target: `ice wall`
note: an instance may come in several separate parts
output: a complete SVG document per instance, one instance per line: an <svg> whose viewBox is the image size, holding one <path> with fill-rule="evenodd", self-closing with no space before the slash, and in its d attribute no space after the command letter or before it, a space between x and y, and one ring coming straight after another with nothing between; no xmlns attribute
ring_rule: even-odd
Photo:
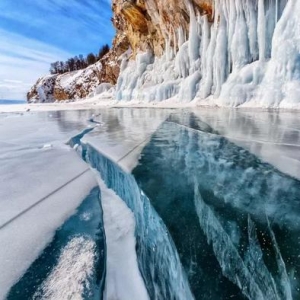
<svg viewBox="0 0 300 300"><path fill-rule="evenodd" d="M136 224L135 236L136 234L136 248L139 268L145 283L150 299L180 299L185 300L194 299L184 272L175 246L163 222L152 207L148 198L138 186L133 176L125 172L119 167L100 153L90 145L82 143L84 159L88 161L90 165L98 171L108 188L113 190L126 204L132 210Z"/></svg>
<svg viewBox="0 0 300 300"><path fill-rule="evenodd" d="M257 101L260 105L265 106L269 105L274 106L293 108L299 103L300 83L300 2L295 0L290 0L286 6L284 14L276 27L272 43L272 54L271 59L268 64L266 70L261 86L259 87Z"/></svg>
<svg viewBox="0 0 300 300"><path fill-rule="evenodd" d="M299 50L300 46L299 37L300 20L299 16L300 4L295 0L224 0L214 0L214 21L209 23L208 16L201 16L189 3L190 24L188 41L184 41L186 34L183 28L171 28L166 34L165 54L159 58L153 56L150 50L146 53L139 53L135 61L130 61L120 74L117 87L117 100L128 101L155 102L171 99L175 102L184 103L194 101L200 104L236 107L241 105L248 106L281 107L296 107L300 104L297 94L300 89L299 62Z"/></svg>

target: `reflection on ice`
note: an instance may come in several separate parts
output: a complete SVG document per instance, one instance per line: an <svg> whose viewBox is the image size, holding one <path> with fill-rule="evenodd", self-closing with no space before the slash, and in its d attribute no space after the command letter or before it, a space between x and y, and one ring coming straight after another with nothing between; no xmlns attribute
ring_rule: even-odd
<svg viewBox="0 0 300 300"><path fill-rule="evenodd" d="M270 163L283 172L300 179L300 131L299 118L300 116L298 112L280 111L260 111L228 110L224 109L218 110L210 110L203 111L195 110L194 114L213 128L221 135L238 145L248 150L252 153L260 157L266 162Z"/></svg>

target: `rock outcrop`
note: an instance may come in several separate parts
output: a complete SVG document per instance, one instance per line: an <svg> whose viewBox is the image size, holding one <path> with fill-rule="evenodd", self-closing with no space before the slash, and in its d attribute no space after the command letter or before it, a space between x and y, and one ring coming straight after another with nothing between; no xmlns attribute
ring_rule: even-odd
<svg viewBox="0 0 300 300"><path fill-rule="evenodd" d="M30 102L51 102L55 101L54 96L54 88L56 84L56 80L58 76L59 75L48 75L38 79L36 83L32 86L30 90L27 94L27 101Z"/></svg>
<svg viewBox="0 0 300 300"><path fill-rule="evenodd" d="M189 29L190 17L189 8L190 4L202 15L207 14L211 22L213 18L213 0L195 0L191 1L187 0L122 0L113 0L113 12L114 14L113 23L117 31L117 35L122 34L126 34L134 55L139 51L145 51L150 48L156 56L162 56L166 47L166 40L169 40L174 45L174 37L179 29L184 31L183 33L187 39Z"/></svg>
<svg viewBox="0 0 300 300"><path fill-rule="evenodd" d="M103 82L114 84L119 73L119 64L114 62L113 52L111 52L100 61L90 66L85 69L66 73L59 75L49 75L39 78L35 85L30 90L27 95L28 102L51 102L72 99L78 99L85 98L93 94L96 88Z"/></svg>

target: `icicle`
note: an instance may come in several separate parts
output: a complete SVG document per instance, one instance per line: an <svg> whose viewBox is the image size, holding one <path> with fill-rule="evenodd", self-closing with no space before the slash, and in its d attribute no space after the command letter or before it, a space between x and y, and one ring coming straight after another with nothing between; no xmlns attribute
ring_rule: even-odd
<svg viewBox="0 0 300 300"><path fill-rule="evenodd" d="M219 16L218 29L216 41L216 47L214 57L214 74L215 92L215 96L219 96L221 89L222 84L224 83L228 75L227 70L227 41L228 43L227 36L226 23L225 18L223 14L223 11L219 11L218 14Z"/></svg>
<svg viewBox="0 0 300 300"><path fill-rule="evenodd" d="M190 3L189 7L190 13L190 23L189 42L189 53L190 61L192 62L196 61L199 57L200 53L199 54L200 46L200 38L198 32L198 25L197 20L193 6Z"/></svg>
<svg viewBox="0 0 300 300"><path fill-rule="evenodd" d="M178 48L184 44L186 40L184 30L182 26L181 26L177 29L178 41Z"/></svg>
<svg viewBox="0 0 300 300"><path fill-rule="evenodd" d="M266 24L265 13L264 0L259 0L258 5L258 28L257 26L258 31L258 35L259 51L259 58L262 62L263 61L265 60L266 44L265 46L266 40Z"/></svg>
<svg viewBox="0 0 300 300"><path fill-rule="evenodd" d="M180 48L176 56L175 63L175 69L180 77L182 78L186 78L189 74L190 64L189 56L187 55L188 49L188 42L185 42Z"/></svg>
<svg viewBox="0 0 300 300"><path fill-rule="evenodd" d="M248 29L249 49L251 57L251 61L255 61L258 60L259 56L258 50L257 31L257 13L256 8L257 2L256 2L252 0L247 0L245 9L246 7L245 15Z"/></svg>
<svg viewBox="0 0 300 300"><path fill-rule="evenodd" d="M177 47L179 48L177 44L178 44L177 39L176 33L173 27L172 26L173 36L173 50L174 56L177 52Z"/></svg>
<svg viewBox="0 0 300 300"><path fill-rule="evenodd" d="M248 34L248 30L245 18L243 7L241 1L236 1L236 18L234 23L235 25L232 40L231 49L231 53L233 65L233 69L239 69L245 65L250 61L249 47Z"/></svg>
<svg viewBox="0 0 300 300"><path fill-rule="evenodd" d="M201 53L201 67L202 75L205 74L206 74L206 55L210 40L210 28L208 20L207 15L204 15L202 18L202 34Z"/></svg>
<svg viewBox="0 0 300 300"><path fill-rule="evenodd" d="M217 29L213 25L211 28L211 37L209 45L207 49L205 57L206 57L205 64L204 72L203 73L201 85L200 90L200 97L203 99L207 97L212 93L213 81L213 63L214 53L216 46L216 33Z"/></svg>
<svg viewBox="0 0 300 300"><path fill-rule="evenodd" d="M166 39L165 40L165 51L166 61L170 61L171 60L171 56L170 54L171 50L169 37Z"/></svg>
<svg viewBox="0 0 300 300"><path fill-rule="evenodd" d="M261 84L257 93L259 106L278 107L282 105L285 107L292 108L299 105L300 79L300 65L299 61L300 45L300 25L300 15L299 17L300 3L298 0L289 0L282 16L276 26L272 43L272 54L271 59L268 63L263 82Z"/></svg>

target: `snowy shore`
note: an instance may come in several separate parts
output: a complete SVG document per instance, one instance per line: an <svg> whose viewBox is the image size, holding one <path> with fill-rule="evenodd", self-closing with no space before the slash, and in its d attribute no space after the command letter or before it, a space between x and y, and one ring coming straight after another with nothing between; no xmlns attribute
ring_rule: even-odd
<svg viewBox="0 0 300 300"><path fill-rule="evenodd" d="M160 109L167 108L182 109L186 108L195 109L220 109L243 110L274 111L293 111L297 112L300 111L300 105L296 105L291 107L287 107L271 108L252 105L244 105L237 107L229 107L219 106L217 102L211 99L206 101L194 101L186 103L183 103L177 100L171 99L159 102L129 101L118 101L111 98L102 98L98 96L93 98L79 100L72 102L66 102L66 101L50 103L31 103L11 105L0 105L0 113L20 112L37 111L50 111L73 110L85 110L103 108L123 108L127 107L136 108L155 108Z"/></svg>

